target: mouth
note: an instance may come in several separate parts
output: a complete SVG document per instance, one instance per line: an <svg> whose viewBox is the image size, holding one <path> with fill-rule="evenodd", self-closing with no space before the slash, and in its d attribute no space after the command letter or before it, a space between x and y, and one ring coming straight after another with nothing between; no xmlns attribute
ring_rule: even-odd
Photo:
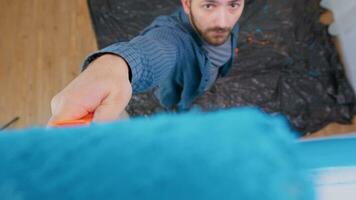
<svg viewBox="0 0 356 200"><path fill-rule="evenodd" d="M224 36L228 33L225 31L212 31L212 34L216 36Z"/></svg>
<svg viewBox="0 0 356 200"><path fill-rule="evenodd" d="M208 40L210 44L215 45L219 45L226 41L230 33L230 31L225 29L212 29L210 30L204 34L207 42Z"/></svg>
<svg viewBox="0 0 356 200"><path fill-rule="evenodd" d="M228 33L227 31L211 31L211 36L217 38L226 37Z"/></svg>

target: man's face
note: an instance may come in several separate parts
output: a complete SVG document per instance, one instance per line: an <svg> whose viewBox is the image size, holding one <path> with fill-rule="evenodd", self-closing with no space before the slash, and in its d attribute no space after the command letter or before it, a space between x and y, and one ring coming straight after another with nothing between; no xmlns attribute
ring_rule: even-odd
<svg viewBox="0 0 356 200"><path fill-rule="evenodd" d="M230 34L233 27L239 19L242 13L244 6L244 0L181 0L185 11L189 16L192 25L195 29L206 42L212 45L217 46L222 44L228 39Z"/></svg>

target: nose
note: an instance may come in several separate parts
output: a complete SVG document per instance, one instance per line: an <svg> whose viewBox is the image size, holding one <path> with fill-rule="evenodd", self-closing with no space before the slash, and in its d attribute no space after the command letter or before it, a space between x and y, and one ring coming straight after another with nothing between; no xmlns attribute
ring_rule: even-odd
<svg viewBox="0 0 356 200"><path fill-rule="evenodd" d="M216 20L216 24L219 27L224 28L228 27L228 23L229 19L228 12L224 9L222 8L217 11Z"/></svg>

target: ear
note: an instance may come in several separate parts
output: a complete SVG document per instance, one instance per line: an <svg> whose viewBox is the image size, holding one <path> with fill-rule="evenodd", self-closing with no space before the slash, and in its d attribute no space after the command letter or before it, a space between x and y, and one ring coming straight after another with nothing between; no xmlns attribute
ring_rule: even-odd
<svg viewBox="0 0 356 200"><path fill-rule="evenodd" d="M192 0L181 0L182 5L185 12L185 13L189 15L190 13L190 1Z"/></svg>

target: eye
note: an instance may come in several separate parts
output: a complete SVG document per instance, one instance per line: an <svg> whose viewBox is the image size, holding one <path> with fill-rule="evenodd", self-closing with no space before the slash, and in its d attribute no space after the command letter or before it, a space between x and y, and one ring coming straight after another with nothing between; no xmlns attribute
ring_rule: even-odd
<svg viewBox="0 0 356 200"><path fill-rule="evenodd" d="M232 8L236 8L240 7L240 4L239 3L233 3L230 5Z"/></svg>
<svg viewBox="0 0 356 200"><path fill-rule="evenodd" d="M202 8L209 9L213 8L213 4L206 4L202 6L204 7Z"/></svg>

